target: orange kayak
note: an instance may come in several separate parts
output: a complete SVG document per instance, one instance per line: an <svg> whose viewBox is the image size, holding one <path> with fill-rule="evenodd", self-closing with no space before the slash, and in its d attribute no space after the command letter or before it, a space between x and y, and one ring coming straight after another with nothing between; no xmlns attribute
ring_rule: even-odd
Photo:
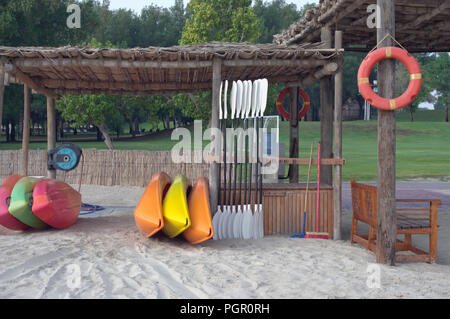
<svg viewBox="0 0 450 319"><path fill-rule="evenodd" d="M159 231L164 227L163 208L163 201L168 190L171 184L171 178L165 173L161 172L154 175L151 180L134 211L135 221L138 228L146 237L150 237Z"/></svg>
<svg viewBox="0 0 450 319"><path fill-rule="evenodd" d="M209 183L207 178L202 177L197 180L188 197L188 207L191 220L191 226L186 230L183 233L184 238L192 244L198 244L212 238L214 234L211 216L209 197Z"/></svg>

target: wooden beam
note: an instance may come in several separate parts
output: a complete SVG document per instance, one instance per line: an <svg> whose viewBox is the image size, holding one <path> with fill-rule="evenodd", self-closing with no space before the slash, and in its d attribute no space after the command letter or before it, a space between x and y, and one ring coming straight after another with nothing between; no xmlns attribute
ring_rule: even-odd
<svg viewBox="0 0 450 319"><path fill-rule="evenodd" d="M113 68L117 69L126 68L134 68L141 69L145 68L164 69L183 69L194 68L196 69L212 67L213 61L149 61L127 60L107 59L56 59L52 60L48 59L30 58L18 58L14 60L14 64L18 67L30 68L31 67L71 67L75 66L86 67L92 67ZM246 60L242 59L223 60L223 66L228 67L264 66L272 67L293 66L305 67L311 65L312 67L327 63L320 59L307 58L305 59L286 59L288 60L278 59L265 60L259 59L250 59ZM333 53L337 51L329 49L310 50L306 49L301 51L308 52Z"/></svg>
<svg viewBox="0 0 450 319"><path fill-rule="evenodd" d="M212 95L212 106L211 125L211 129L219 130L219 108L221 96L220 95L220 89L222 78L221 79L222 71L222 59L215 57L213 63ZM220 190L219 170L219 166L218 161L213 161L210 165L210 171L209 175L210 185L210 205L211 213L214 215L217 211L219 194ZM221 141L214 139L212 143L214 150L214 155L218 156L218 153L220 150Z"/></svg>
<svg viewBox="0 0 450 319"><path fill-rule="evenodd" d="M24 85L24 108L23 121L22 144L22 156L20 172L21 176L28 176L28 168L29 152L30 132L31 100L31 90L28 86Z"/></svg>
<svg viewBox="0 0 450 319"><path fill-rule="evenodd" d="M50 150L55 148L56 146L56 118L55 101L52 97L47 97L47 149ZM56 179L56 170L48 170L48 178Z"/></svg>
<svg viewBox="0 0 450 319"><path fill-rule="evenodd" d="M334 126L334 159L342 159L342 118L343 96L343 72L341 71L334 75L335 84ZM342 168L339 164L334 167L333 189L334 213L334 233L333 240L341 240L342 238L341 232L342 228ZM342 31L335 31L335 48L342 48L343 42Z"/></svg>
<svg viewBox="0 0 450 319"><path fill-rule="evenodd" d="M388 111L378 110L378 173L377 177L378 195L377 201L378 205L377 222L376 261L381 264L394 265L395 261L395 216L396 202L395 198L396 174L395 157L396 159L396 120L394 111ZM391 59L384 59L378 65L378 72L379 94L386 98L395 98L395 61ZM395 1L391 0L376 0L381 12L381 27L377 31L377 42L381 41L388 32L395 37ZM393 46L391 38L388 38L381 43L380 47Z"/></svg>
<svg viewBox="0 0 450 319"><path fill-rule="evenodd" d="M320 109L321 135L320 139L321 143L321 157L326 158L331 158L333 150L333 101L332 80L332 76L325 76L320 81ZM321 182L328 185L332 185L332 167L328 166L321 166ZM324 27L321 32L321 39L326 47L332 47L332 36L330 28Z"/></svg>
<svg viewBox="0 0 450 319"><path fill-rule="evenodd" d="M21 82L37 92L54 98L59 98L59 96L52 91L43 87L40 83L34 80L30 77L21 71L19 69L17 66L10 64L6 66L9 70L8 73L12 74L15 78L19 79Z"/></svg>
<svg viewBox="0 0 450 319"><path fill-rule="evenodd" d="M202 89L194 90L196 89L184 90L127 90L123 90L117 89L119 90L101 89L55 89L55 93L59 95L79 95L83 94L90 95L118 95L127 96L150 95L159 95L183 93L193 93L209 90L211 89Z"/></svg>
<svg viewBox="0 0 450 319"><path fill-rule="evenodd" d="M297 87L291 87L290 90L290 132L289 155L290 158L297 158L299 155L299 147L298 114L298 98L299 92L298 94L299 88ZM289 171L289 179L290 183L298 183L299 173L299 169L298 165L294 164L290 164Z"/></svg>
<svg viewBox="0 0 450 319"><path fill-rule="evenodd" d="M211 89L211 82L190 84L188 83L173 83L169 82L165 83L140 83L118 82L88 81L66 80L45 79L41 81L41 84L48 88L55 89L94 89L135 91L140 90L147 91L170 90L193 90L198 91Z"/></svg>
<svg viewBox="0 0 450 319"><path fill-rule="evenodd" d="M299 81L291 82L286 82L286 86L289 87L304 87L309 85L327 76L335 74L339 71L339 64L335 62L331 62L327 64L322 68L313 74L310 75Z"/></svg>
<svg viewBox="0 0 450 319"><path fill-rule="evenodd" d="M279 164L294 165L309 165L309 158L279 158L269 157L265 157L262 159L263 163L267 164L271 162L278 162ZM321 165L332 166L337 166L335 165L341 166L346 164L346 161L344 159L328 158L321 158L320 163ZM318 163L318 159L313 157L312 161L312 165L317 165Z"/></svg>
<svg viewBox="0 0 450 319"><path fill-rule="evenodd" d="M409 29L415 29L424 23L429 21L436 16L440 14L445 10L449 8L450 8L450 0L443 0L443 3L441 4L436 8L427 14L426 14L419 16L398 28L397 32L404 31L402 30Z"/></svg>

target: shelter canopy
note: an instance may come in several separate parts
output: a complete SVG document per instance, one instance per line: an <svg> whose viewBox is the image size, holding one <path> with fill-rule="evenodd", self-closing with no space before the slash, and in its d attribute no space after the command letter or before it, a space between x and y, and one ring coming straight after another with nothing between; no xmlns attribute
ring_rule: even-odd
<svg viewBox="0 0 450 319"><path fill-rule="evenodd" d="M274 36L274 43L290 45L297 43L320 41L320 31L322 27L328 27L343 31L343 46L346 51L370 51L376 44L376 28L368 28L367 21L371 13L368 10L368 6L376 4L376 0L320 0L320 3L306 13L304 17L279 34ZM396 39L411 52L450 52L450 0L395 0L396 30Z"/></svg>
<svg viewBox="0 0 450 319"><path fill-rule="evenodd" d="M295 45L233 43L211 43L188 46L176 46L167 48L155 47L127 49L115 49L80 47L45 48L41 47L0 47L0 66L9 76L9 83L24 83L37 92L55 98L68 94L148 95L157 94L184 93L212 90L213 59L222 59L222 72L221 76L223 80L252 80L265 77L272 83L282 82L292 86L300 86L307 85L324 77L338 72L343 66L343 50L323 49L323 43Z"/></svg>

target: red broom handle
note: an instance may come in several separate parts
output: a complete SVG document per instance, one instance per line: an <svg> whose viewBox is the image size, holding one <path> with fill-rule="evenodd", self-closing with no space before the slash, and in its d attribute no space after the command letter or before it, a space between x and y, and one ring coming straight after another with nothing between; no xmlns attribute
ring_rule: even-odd
<svg viewBox="0 0 450 319"><path fill-rule="evenodd" d="M316 231L319 232L319 217L320 193L320 168L321 152L320 143L318 143L318 171L317 176L318 174L317 191L317 202L316 225Z"/></svg>

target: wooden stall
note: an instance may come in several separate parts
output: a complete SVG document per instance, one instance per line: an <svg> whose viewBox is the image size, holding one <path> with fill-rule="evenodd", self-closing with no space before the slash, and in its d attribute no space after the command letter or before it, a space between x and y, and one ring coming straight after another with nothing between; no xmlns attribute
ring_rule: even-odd
<svg viewBox="0 0 450 319"><path fill-rule="evenodd" d="M332 48L330 30L324 30L324 42L289 45L236 43L223 43L217 42L188 46L179 46L168 48L103 49L70 47L54 48L24 47L20 48L0 47L0 73L5 74L9 83L24 84L38 94L47 95L48 149L54 148L56 132L55 120L55 100L65 95L94 94L121 95L168 95L182 93L191 93L212 90L212 115L210 124L212 128L219 128L219 116L220 86L223 81L254 80L265 78L270 83L282 83L296 93L299 87L303 87L317 81L324 83L321 96L322 127L323 161L333 160L332 142L333 138L333 93L331 89L332 77L343 70L343 49ZM266 220L265 219L266 234L287 234L299 228L294 215L303 205L300 201L304 194L303 185L297 184L296 169L292 169L291 185L263 185ZM332 168L324 164L322 173L323 191L323 228L333 236L333 216L340 216L342 208L333 206L333 190L342 188L340 182L332 186ZM209 166L210 194L211 212L216 212L220 189L218 162L212 161ZM28 168L28 140L25 138L21 167ZM291 141L298 141L298 122L292 120ZM291 160L299 160L298 144L290 154ZM284 194L289 194L287 203L279 201ZM48 176L55 179L56 171L48 171ZM213 141L216 150L219 142ZM338 238L340 230L334 230ZM297 101L297 96L293 95L293 101Z"/></svg>

